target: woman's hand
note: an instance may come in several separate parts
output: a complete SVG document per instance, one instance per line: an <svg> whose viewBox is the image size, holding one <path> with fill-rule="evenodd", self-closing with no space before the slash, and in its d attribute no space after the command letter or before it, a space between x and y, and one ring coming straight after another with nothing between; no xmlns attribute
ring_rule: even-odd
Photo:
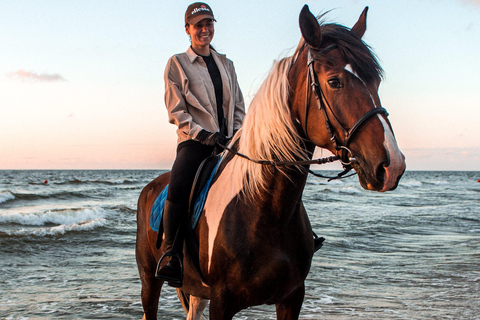
<svg viewBox="0 0 480 320"><path fill-rule="evenodd" d="M213 133L202 129L198 134L196 138L198 141L204 145L209 146L214 146L218 145L221 146L225 146L228 142L229 139L224 135L222 133L218 132Z"/></svg>

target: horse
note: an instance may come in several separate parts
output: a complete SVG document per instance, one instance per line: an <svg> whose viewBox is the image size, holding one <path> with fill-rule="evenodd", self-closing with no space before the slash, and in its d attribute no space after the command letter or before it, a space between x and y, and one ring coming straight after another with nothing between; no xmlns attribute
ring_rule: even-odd
<svg viewBox="0 0 480 320"><path fill-rule="evenodd" d="M243 309L253 306L265 304L275 305L277 319L289 320L298 319L305 295L305 281L310 268L314 252L313 230L301 198L311 163L319 163L312 159L315 147L327 149L347 168L353 168L358 175L359 182L364 189L381 192L395 189L405 169L405 158L399 149L386 110L381 106L378 90L383 72L374 53L361 39L366 29L367 6L351 29L335 23L320 23L305 4L301 11L299 21L302 38L293 55L277 61L251 103L242 127L235 135L224 153L203 208L202 214L195 229L188 231L197 245L192 248L188 239L184 245L184 286L176 290L189 319L202 319L209 300L209 318L215 320L228 320ZM156 198L169 181L170 173L165 173L156 178L143 189L138 200L137 223L136 258L142 285L141 296L145 320L157 319L158 304L163 281L154 277L157 263L165 251L165 246L156 249L157 233L149 227L150 212Z"/></svg>

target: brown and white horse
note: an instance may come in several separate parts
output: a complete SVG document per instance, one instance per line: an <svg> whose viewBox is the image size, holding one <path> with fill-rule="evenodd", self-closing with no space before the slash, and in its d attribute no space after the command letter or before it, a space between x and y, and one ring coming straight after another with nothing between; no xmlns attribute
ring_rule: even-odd
<svg viewBox="0 0 480 320"><path fill-rule="evenodd" d="M184 286L177 291L188 314L186 319L201 319L203 310L210 300L209 315L212 320L230 319L242 309L261 304L276 304L277 319L298 319L305 293L305 280L309 271L314 251L312 229L302 201L302 193L308 176L308 166L302 161L311 159L315 147L325 148L338 155L346 166L352 166L358 174L361 185L366 189L382 192L395 189L405 169L404 157L398 148L386 111L381 107L378 91L382 71L374 55L361 39L366 29L366 9L352 29L335 24L320 24L305 5L300 14L300 26L303 37L294 55L277 62L250 105L243 127L235 136L230 146L251 159L265 161L271 164L263 165L249 160L233 152L226 151L209 193L200 219L194 233L198 246L198 251L185 246ZM144 188L138 201L136 257L142 284L142 301L145 320L156 319L159 299L163 281L154 278L157 262L165 251L164 245L158 251L155 245L157 234L149 226L150 212L156 198L169 181L169 172L158 177ZM293 166L273 165L286 162L298 164Z"/></svg>

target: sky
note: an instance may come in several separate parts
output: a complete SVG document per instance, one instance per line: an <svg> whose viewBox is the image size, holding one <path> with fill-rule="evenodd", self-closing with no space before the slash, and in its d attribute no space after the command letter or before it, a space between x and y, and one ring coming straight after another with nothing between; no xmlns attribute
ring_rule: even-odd
<svg viewBox="0 0 480 320"><path fill-rule="evenodd" d="M0 169L169 169L174 159L176 146L176 127L168 122L164 99L164 68L169 57L188 49L189 41L184 29L184 12L192 1L128 0L1 0L0 6ZM307 2L314 15L330 10L326 20L352 27L365 6L369 6L366 32L363 39L376 53L386 74L379 91L383 106L388 110L399 147L406 156L407 170L480 170L480 0L319 0ZM245 0L241 1L209 0L217 21L213 46L233 60L247 107L275 61L292 53L300 39L298 16L306 0L260 1Z"/></svg>

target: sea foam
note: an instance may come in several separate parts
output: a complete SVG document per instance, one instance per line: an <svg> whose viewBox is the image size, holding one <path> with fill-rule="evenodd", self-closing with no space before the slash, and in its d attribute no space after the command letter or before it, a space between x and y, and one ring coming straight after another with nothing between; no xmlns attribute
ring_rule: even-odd
<svg viewBox="0 0 480 320"><path fill-rule="evenodd" d="M66 225L81 224L90 221L100 219L104 219L107 217L107 213L104 209L98 208L88 208L86 209L72 209L50 210L40 213L29 213L31 214L13 213L0 215L0 223L9 223L33 226L41 226L49 223L61 225Z"/></svg>
<svg viewBox="0 0 480 320"><path fill-rule="evenodd" d="M39 236L51 236L62 235L71 231L88 231L96 228L105 226L107 223L108 212L101 208L83 208L81 209L73 209L51 210L40 213L25 214L15 213L0 215L0 223L20 224L26 226L31 226L20 229L3 231L7 234L13 236L26 236L30 235ZM33 226L44 226L49 224L56 224L53 226L49 226L38 228Z"/></svg>
<svg viewBox="0 0 480 320"><path fill-rule="evenodd" d="M65 234L66 232L73 231L87 231L95 229L95 228L104 226L107 222L106 219L101 218L90 221L79 223L75 223L67 225L61 225L53 227L47 228L22 229L11 231L6 231L7 235L26 236L30 235L41 236L53 236Z"/></svg>

